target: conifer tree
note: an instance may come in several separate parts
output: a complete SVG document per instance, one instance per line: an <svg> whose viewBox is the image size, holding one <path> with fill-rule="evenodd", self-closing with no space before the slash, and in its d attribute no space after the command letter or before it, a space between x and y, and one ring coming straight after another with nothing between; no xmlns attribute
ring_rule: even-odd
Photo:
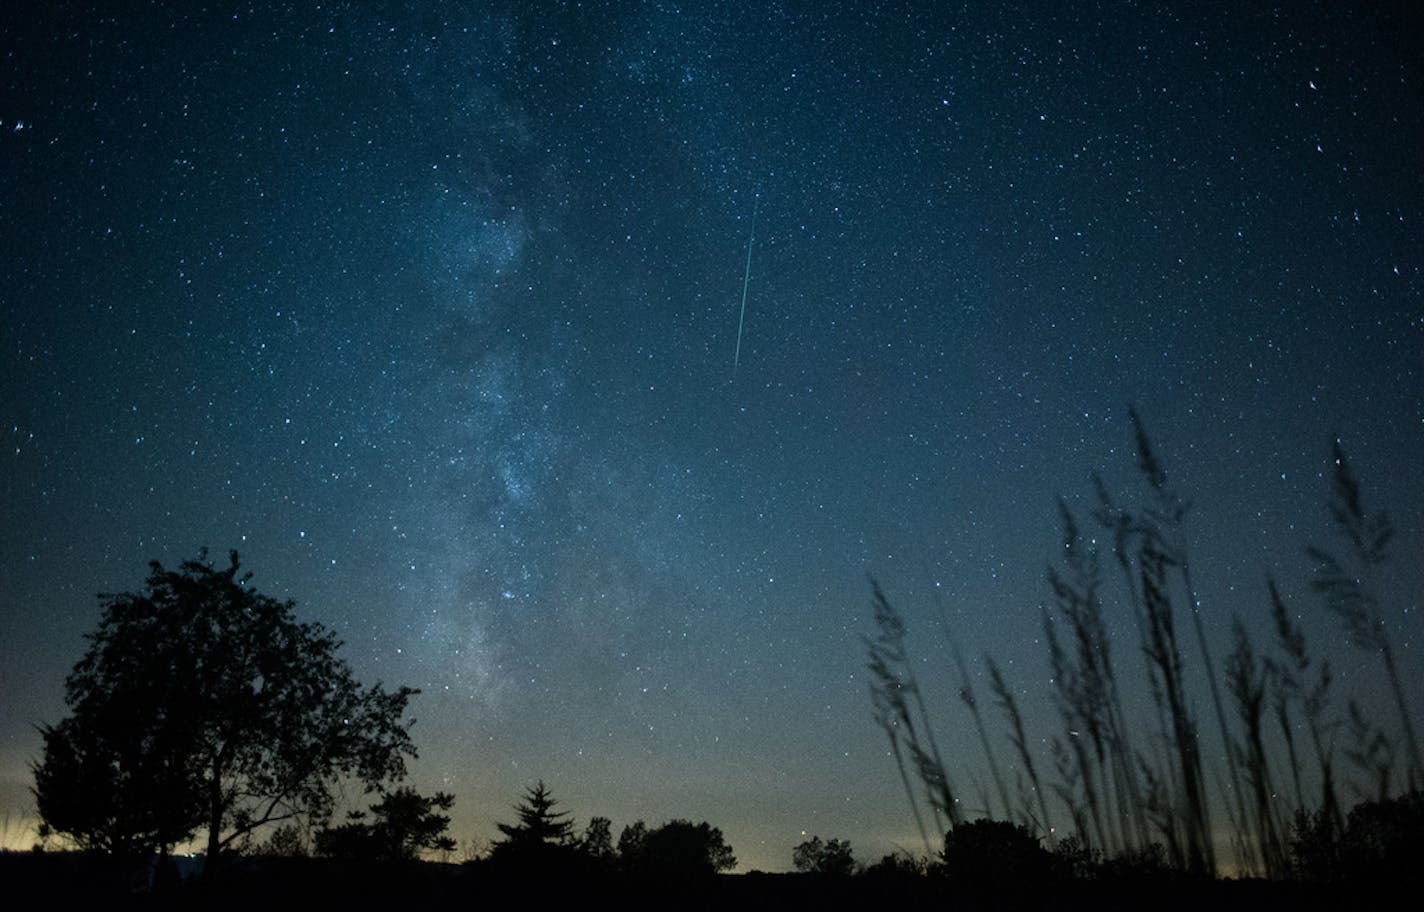
<svg viewBox="0 0 1424 912"><path fill-rule="evenodd" d="M541 779L528 789L524 801L515 808L519 821L515 824L498 823L497 827L505 837L496 847L505 846L517 847L567 845L573 839L573 826L569 812L553 810L557 803Z"/></svg>

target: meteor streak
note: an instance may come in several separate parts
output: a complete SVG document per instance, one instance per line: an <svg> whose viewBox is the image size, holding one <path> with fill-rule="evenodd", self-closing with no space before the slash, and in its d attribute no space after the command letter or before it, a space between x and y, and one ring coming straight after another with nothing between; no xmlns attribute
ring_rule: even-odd
<svg viewBox="0 0 1424 912"><path fill-rule="evenodd" d="M759 190L755 196L753 215L747 247L747 251L744 274L744 280L741 299L741 306L734 359L734 371L739 364L741 343L742 339L750 274L750 268L760 196Z"/></svg>

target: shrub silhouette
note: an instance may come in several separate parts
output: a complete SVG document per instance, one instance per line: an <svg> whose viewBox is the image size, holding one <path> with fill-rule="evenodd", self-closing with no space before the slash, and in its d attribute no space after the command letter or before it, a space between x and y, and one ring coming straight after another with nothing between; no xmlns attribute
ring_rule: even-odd
<svg viewBox="0 0 1424 912"><path fill-rule="evenodd" d="M879 861L866 867L862 876L869 880L894 881L917 880L925 877L929 871L929 863L925 858L913 856L906 852L900 851L884 855Z"/></svg>
<svg viewBox="0 0 1424 912"><path fill-rule="evenodd" d="M942 873L953 884L985 889L1024 888L1043 884L1050 874L1052 858L1033 834L1024 826L1007 821L979 819L955 827L946 834L942 859Z"/></svg>

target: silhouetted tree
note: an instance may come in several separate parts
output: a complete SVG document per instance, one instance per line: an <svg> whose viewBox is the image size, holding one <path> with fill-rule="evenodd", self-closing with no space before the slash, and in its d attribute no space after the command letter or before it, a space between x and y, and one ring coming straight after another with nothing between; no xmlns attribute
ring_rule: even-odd
<svg viewBox="0 0 1424 912"><path fill-rule="evenodd" d="M1093 848L1082 836L1074 834L1059 839L1050 852L1052 873L1058 880L1087 880L1095 877L1103 858L1102 851Z"/></svg>
<svg viewBox="0 0 1424 912"><path fill-rule="evenodd" d="M1422 878L1419 869L1420 859L1424 859L1424 792L1412 791L1389 800L1362 803L1353 808L1348 815L1345 839L1347 873L1360 881L1409 880L1417 882Z"/></svg>
<svg viewBox="0 0 1424 912"><path fill-rule="evenodd" d="M580 847L584 854L596 861L606 863L612 862L616 856L611 834L611 821L608 817L595 816L590 821L580 842Z"/></svg>
<svg viewBox="0 0 1424 912"><path fill-rule="evenodd" d="M164 853L194 832L204 819L201 781L195 776L185 733L149 712L155 699L148 686L117 685L104 700L70 701L75 714L54 725L42 725L43 760L33 765L34 793L41 821L41 835L61 834L70 838L80 849L133 858L155 852Z"/></svg>
<svg viewBox="0 0 1424 912"><path fill-rule="evenodd" d="M1424 793L1412 791L1393 799L1365 802L1352 808L1342 831L1325 810L1297 814L1291 849L1296 874L1310 881L1348 881L1362 884L1411 880L1416 882L1420 879L1419 860L1424 857Z"/></svg>
<svg viewBox="0 0 1424 912"><path fill-rule="evenodd" d="M704 822L695 825L685 820L673 820L647 834L636 856L635 869L643 873L668 878L691 878L704 877L736 867L736 859L730 846L726 844L721 830Z"/></svg>
<svg viewBox="0 0 1424 912"><path fill-rule="evenodd" d="M524 801L515 808L520 822L513 824L497 823L497 827L506 837L499 845L518 845L539 844L543 845L566 844L572 839L573 825L569 818L569 812L557 812L553 810L557 803L541 779L528 789Z"/></svg>
<svg viewBox="0 0 1424 912"><path fill-rule="evenodd" d="M1292 830L1290 845L1292 872L1295 876L1308 881L1328 882L1343 878L1342 845L1344 825L1341 817L1322 808L1313 811L1297 810Z"/></svg>
<svg viewBox="0 0 1424 912"><path fill-rule="evenodd" d="M305 857L309 855L307 842L300 827L292 823L288 823L277 827L259 849L259 854L282 857Z"/></svg>
<svg viewBox="0 0 1424 912"><path fill-rule="evenodd" d="M116 852L126 848L164 848L202 828L207 829L207 874L213 871L223 850L266 824L302 816L320 819L330 813L336 780L353 776L368 787L404 776L404 758L416 754L402 717L413 689L385 692L379 684L363 690L337 652L341 642L319 623L297 621L292 601L278 601L253 591L234 551L227 568L215 569L204 551L173 572L151 562L146 592L102 595L103 614L87 651L66 680L66 702L72 714L56 726L43 726L44 756L35 768L35 796L47 826L84 844Z"/></svg>
<svg viewBox="0 0 1424 912"><path fill-rule="evenodd" d="M490 861L499 868L522 875L567 870L575 861L578 847L568 812L554 810L558 803L541 780L527 790L524 800L515 807L518 823L498 823L497 827L504 836L491 848Z"/></svg>
<svg viewBox="0 0 1424 912"><path fill-rule="evenodd" d="M424 851L450 852L455 849L455 841L446 834L450 821L448 814L438 813L452 809L454 798L451 794L438 792L429 797L422 796L414 788L402 787L388 794L372 808L376 833L385 857L392 860L414 860Z"/></svg>
<svg viewBox="0 0 1424 912"><path fill-rule="evenodd" d="M319 854L356 860L407 861L417 859L424 850L454 851L456 842L446 834L450 820L449 816L438 812L452 809L454 798L451 794L436 792L432 797L423 797L414 788L402 787L388 794L370 808L371 823L367 823L364 812L351 812L345 824L318 831L315 838Z"/></svg>
<svg viewBox="0 0 1424 912"><path fill-rule="evenodd" d="M1045 881L1051 868L1051 857L1027 827L1005 821L980 819L954 827L946 834L943 855L943 871L948 878L957 884L998 889L1039 884Z"/></svg>
<svg viewBox="0 0 1424 912"><path fill-rule="evenodd" d="M865 869L863 876L876 880L900 881L917 879L925 877L930 869L928 859L912 855L902 850L884 855L881 859Z"/></svg>
<svg viewBox="0 0 1424 912"><path fill-rule="evenodd" d="M648 829L644 821L639 820L624 827L620 834L617 845L617 850L620 861L626 866L634 864L641 855L643 847L648 835Z"/></svg>
<svg viewBox="0 0 1424 912"><path fill-rule="evenodd" d="M314 839L316 854L349 861L374 861L378 859L379 847L371 824L367 822L368 814L364 811L349 811L343 824L328 826L316 832Z"/></svg>
<svg viewBox="0 0 1424 912"><path fill-rule="evenodd" d="M824 842L816 835L812 838L797 845L793 851L793 865L799 872L836 876L847 876L854 872L855 865L849 841L834 839Z"/></svg>

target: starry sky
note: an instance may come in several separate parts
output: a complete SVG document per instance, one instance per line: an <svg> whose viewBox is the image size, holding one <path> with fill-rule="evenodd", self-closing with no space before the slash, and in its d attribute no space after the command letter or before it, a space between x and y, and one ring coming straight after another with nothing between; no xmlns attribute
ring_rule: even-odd
<svg viewBox="0 0 1424 912"><path fill-rule="evenodd" d="M1267 576L1276 576L1316 650L1337 660L1337 691L1396 721L1376 661L1352 649L1309 588L1305 544L1337 545L1326 514L1331 439L1338 433L1373 509L1387 507L1398 531L1383 591L1401 668L1418 670L1424 645L1424 260L1424 105L1421 13L1410 3L966 3L680 2L191 4L25 3L0 20L0 422L0 809L8 842L27 845L37 725L63 716L63 680L100 613L94 593L141 588L147 564L238 548L257 588L338 630L359 678L416 686L414 785L456 794L454 836L489 840L524 788L541 777L578 820L705 819L722 828L745 869L785 869L803 832L849 839L863 861L919 842L868 696L862 635L872 633L869 574L902 610L947 755L966 783L984 782L945 632L972 662L993 653L1020 694L1035 742L1056 733L1040 616L1059 537L1055 498L1086 507L1094 469L1123 492L1135 481L1129 405L1135 403L1192 511L1186 528L1208 628L1224 655L1233 611L1264 638ZM1123 674L1141 675L1123 602L1113 600ZM1407 697L1424 726L1424 684L1411 672ZM749 238L751 259L738 364L734 364Z"/></svg>

